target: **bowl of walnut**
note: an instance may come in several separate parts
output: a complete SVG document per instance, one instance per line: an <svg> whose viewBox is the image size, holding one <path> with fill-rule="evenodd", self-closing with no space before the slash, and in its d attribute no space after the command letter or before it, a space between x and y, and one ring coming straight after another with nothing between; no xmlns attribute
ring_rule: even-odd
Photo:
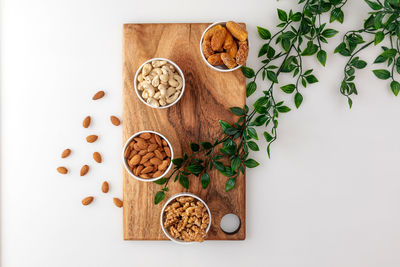
<svg viewBox="0 0 400 267"><path fill-rule="evenodd" d="M178 102L183 94L185 87L185 79L182 71L176 63L168 59L162 58L153 58L143 63L138 69L134 78L134 86L136 94L141 101L149 107L161 109L170 107Z"/></svg>
<svg viewBox="0 0 400 267"><path fill-rule="evenodd" d="M239 24L232 21L226 22L217 22L212 24L204 31L200 40L200 53L205 64L216 71L225 72L233 71L238 69L243 65L245 65L248 55L249 47L247 30Z"/></svg>
<svg viewBox="0 0 400 267"><path fill-rule="evenodd" d="M152 182L160 179L168 173L172 166L173 150L169 141L161 134L153 131L141 131L131 136L126 142L123 149L122 158L126 171L134 178L141 181Z"/></svg>
<svg viewBox="0 0 400 267"><path fill-rule="evenodd" d="M195 195L190 193L180 193L171 197L163 206L160 219L161 226L164 233L170 240L182 244L189 244L197 242L203 242L211 226L211 213L206 203L202 199Z"/></svg>

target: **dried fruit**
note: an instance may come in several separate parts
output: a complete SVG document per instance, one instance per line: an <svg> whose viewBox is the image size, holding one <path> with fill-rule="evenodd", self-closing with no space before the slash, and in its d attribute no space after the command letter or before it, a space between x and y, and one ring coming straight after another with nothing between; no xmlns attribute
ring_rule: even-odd
<svg viewBox="0 0 400 267"><path fill-rule="evenodd" d="M65 158L69 156L71 152L71 150L69 149L65 149L62 153L61 158Z"/></svg>
<svg viewBox="0 0 400 267"><path fill-rule="evenodd" d="M102 188L101 189L103 193L107 193L109 190L109 185L107 181L104 181L102 185Z"/></svg>
<svg viewBox="0 0 400 267"><path fill-rule="evenodd" d="M97 163L101 163L102 162L102 158L100 153L98 152L94 152L93 154L93 158Z"/></svg>
<svg viewBox="0 0 400 267"><path fill-rule="evenodd" d="M57 170L60 174L67 174L68 172L67 168L65 167L58 167Z"/></svg>
<svg viewBox="0 0 400 267"><path fill-rule="evenodd" d="M223 47L223 46L227 32L227 29L224 27L221 28L216 30L211 39L211 47L213 51L222 51Z"/></svg>
<svg viewBox="0 0 400 267"><path fill-rule="evenodd" d="M90 135L86 137L86 139L88 143L92 143L96 141L98 138L98 136L96 135Z"/></svg>
<svg viewBox="0 0 400 267"><path fill-rule="evenodd" d="M105 94L104 91L98 91L93 97L92 99L95 100L102 99L100 98L104 97Z"/></svg>
<svg viewBox="0 0 400 267"><path fill-rule="evenodd" d="M83 205L86 205L84 206L91 204L94 199L94 197L92 196L88 196L90 197L87 197L83 199L81 200L83 201L81 201Z"/></svg>
<svg viewBox="0 0 400 267"><path fill-rule="evenodd" d="M80 176L83 176L87 174L89 170L89 166L88 165L84 165L84 167L83 165L80 171Z"/></svg>
<svg viewBox="0 0 400 267"><path fill-rule="evenodd" d="M221 58L224 64L230 69L234 68L237 65L235 60L227 53L221 53Z"/></svg>
<svg viewBox="0 0 400 267"><path fill-rule="evenodd" d="M91 117L89 116L85 117L85 118L82 123L82 124L84 128L88 128L90 125L91 121Z"/></svg>
<svg viewBox="0 0 400 267"><path fill-rule="evenodd" d="M249 49L247 41L242 41L244 42L239 42L239 48L236 55L236 63L239 65L245 65L248 55Z"/></svg>
<svg viewBox="0 0 400 267"><path fill-rule="evenodd" d="M226 26L231 34L237 39L240 41L244 41L246 40L248 36L248 32L238 24L232 21L228 21L226 24Z"/></svg>
<svg viewBox="0 0 400 267"><path fill-rule="evenodd" d="M113 201L115 205L116 206L120 208L123 206L123 201L118 198L113 198Z"/></svg>
<svg viewBox="0 0 400 267"><path fill-rule="evenodd" d="M223 65L223 62L221 58L221 54L219 52L218 54L214 54L208 57L207 61L213 66Z"/></svg>
<svg viewBox="0 0 400 267"><path fill-rule="evenodd" d="M119 126L120 124L120 120L115 116L110 116L111 123L116 126Z"/></svg>

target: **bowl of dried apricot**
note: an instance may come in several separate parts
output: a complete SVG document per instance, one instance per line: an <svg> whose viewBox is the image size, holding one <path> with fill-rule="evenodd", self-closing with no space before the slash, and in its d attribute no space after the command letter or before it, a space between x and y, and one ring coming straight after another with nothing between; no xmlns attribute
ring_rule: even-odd
<svg viewBox="0 0 400 267"><path fill-rule="evenodd" d="M222 72L230 72L238 69L243 65L245 65L248 55L249 48L248 37L248 33L244 26L232 21L226 22L217 22L212 24L204 31L200 40L200 52L204 62L212 69Z"/></svg>
<svg viewBox="0 0 400 267"><path fill-rule="evenodd" d="M170 107L179 101L183 94L185 87L185 79L182 71L177 64L170 60L165 58L153 58L143 63L138 69L134 78L134 86L136 94L143 103L150 107L160 109Z"/></svg>
<svg viewBox="0 0 400 267"><path fill-rule="evenodd" d="M198 242L203 242L211 226L211 213L208 206L202 199L195 195L190 193L180 193L173 196L168 200L167 200L162 209L160 219L161 226L164 233L170 240L182 244L188 244Z"/></svg>
<svg viewBox="0 0 400 267"><path fill-rule="evenodd" d="M141 131L131 136L126 142L123 149L122 158L125 168L130 175L136 179L141 181L150 182L160 179L168 173L172 166L173 150L169 141L161 134L153 131Z"/></svg>

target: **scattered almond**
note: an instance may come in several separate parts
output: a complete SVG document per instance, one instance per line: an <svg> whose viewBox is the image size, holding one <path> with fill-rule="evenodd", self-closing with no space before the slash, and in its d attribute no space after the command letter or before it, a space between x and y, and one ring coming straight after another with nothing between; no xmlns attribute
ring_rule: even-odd
<svg viewBox="0 0 400 267"><path fill-rule="evenodd" d="M120 119L119 119L115 116L110 116L111 123L116 126L119 126L120 124Z"/></svg>
<svg viewBox="0 0 400 267"><path fill-rule="evenodd" d="M102 185L102 188L101 189L103 193L107 193L109 190L109 185L107 181L104 181Z"/></svg>
<svg viewBox="0 0 400 267"><path fill-rule="evenodd" d="M93 154L93 158L97 163L101 163L102 162L102 158L100 153L98 152L94 152Z"/></svg>
<svg viewBox="0 0 400 267"><path fill-rule="evenodd" d="M104 91L98 91L93 97L92 99L95 100L102 99L100 98L104 97L105 94Z"/></svg>
<svg viewBox="0 0 400 267"><path fill-rule="evenodd" d="M115 205L116 206L120 208L123 206L123 201L122 201L118 198L113 198L113 201Z"/></svg>
<svg viewBox="0 0 400 267"><path fill-rule="evenodd" d="M98 138L98 136L96 135L90 135L86 137L86 139L88 143L92 143L96 141Z"/></svg>
<svg viewBox="0 0 400 267"><path fill-rule="evenodd" d="M88 165L84 165L84 167L83 165L80 171L80 176L83 176L87 174L89 170L89 166Z"/></svg>
<svg viewBox="0 0 400 267"><path fill-rule="evenodd" d="M61 158L65 158L69 156L71 152L71 150L69 149L65 149L62 153Z"/></svg>
<svg viewBox="0 0 400 267"><path fill-rule="evenodd" d="M88 128L91 122L91 118L92 117L89 116L85 117L85 118L82 123L82 124L84 128Z"/></svg>
<svg viewBox="0 0 400 267"><path fill-rule="evenodd" d="M81 201L84 206L85 204L85 206L90 204L94 199L94 197L90 196L88 197L87 197L83 199L81 200L83 201Z"/></svg>
<svg viewBox="0 0 400 267"><path fill-rule="evenodd" d="M58 167L57 170L60 174L67 174L68 172L67 168L63 167Z"/></svg>

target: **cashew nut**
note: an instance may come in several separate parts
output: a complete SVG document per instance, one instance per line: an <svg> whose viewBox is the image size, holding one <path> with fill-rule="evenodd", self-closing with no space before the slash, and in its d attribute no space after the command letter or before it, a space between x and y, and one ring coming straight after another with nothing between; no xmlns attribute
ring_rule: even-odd
<svg viewBox="0 0 400 267"><path fill-rule="evenodd" d="M138 74L137 79L137 90L141 92L141 97L150 105L154 107L165 106L174 102L177 100L181 93L181 90L183 86L183 80L177 71L174 66L166 61L155 60L150 63L146 63L143 67L141 73Z"/></svg>

